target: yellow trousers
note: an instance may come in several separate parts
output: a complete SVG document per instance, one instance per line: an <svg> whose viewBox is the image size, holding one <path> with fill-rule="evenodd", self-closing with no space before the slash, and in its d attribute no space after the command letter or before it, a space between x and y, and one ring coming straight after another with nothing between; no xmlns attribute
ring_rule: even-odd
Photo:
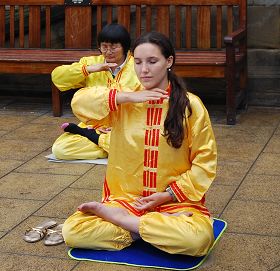
<svg viewBox="0 0 280 271"><path fill-rule="evenodd" d="M99 138L99 145L97 145L91 141L87 138L78 134L74 134L66 132L61 135L61 136L57 138L52 147L52 152L57 159L67 160L86 159L91 159L106 158L108 155L110 138L110 134L101 134ZM84 128L87 126L79 124L79 126Z"/></svg>
<svg viewBox="0 0 280 271"><path fill-rule="evenodd" d="M181 254L195 256L201 256L206 254L213 243L214 239L213 232L212 220L208 217L195 212L190 218L183 214L179 216L168 216L158 212L150 212L140 217L139 227L139 231L141 238L159 249L172 254ZM133 241L129 232L119 227L96 216L77 211L65 221L62 231L66 244L72 247L80 248L112 250L120 250L130 245Z"/></svg>

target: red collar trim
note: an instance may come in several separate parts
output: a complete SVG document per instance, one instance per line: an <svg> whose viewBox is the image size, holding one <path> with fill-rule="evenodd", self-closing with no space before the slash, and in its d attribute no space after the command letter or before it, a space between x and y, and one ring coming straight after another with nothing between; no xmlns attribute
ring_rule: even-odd
<svg viewBox="0 0 280 271"><path fill-rule="evenodd" d="M172 88L171 84L169 81L168 86L166 90L168 92L168 96L170 96Z"/></svg>

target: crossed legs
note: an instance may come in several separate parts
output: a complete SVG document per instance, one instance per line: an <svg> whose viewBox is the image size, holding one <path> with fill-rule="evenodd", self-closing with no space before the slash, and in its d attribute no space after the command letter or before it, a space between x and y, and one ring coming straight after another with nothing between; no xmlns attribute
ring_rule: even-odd
<svg viewBox="0 0 280 271"><path fill-rule="evenodd" d="M213 230L211 221L208 217L195 213L190 217L184 214L169 215L156 212L150 212L140 217L132 215L125 209L117 207L112 207L96 202L91 202L80 205L76 213L66 220L63 233L66 243L71 246L98 249L116 249L118 250L130 245L137 236L148 242L158 248L171 254L175 253L180 254L197 256L206 255L213 242ZM111 243L108 245L109 239Z"/></svg>
<svg viewBox="0 0 280 271"><path fill-rule="evenodd" d="M97 202L87 202L89 203L84 203L79 206L78 210L84 213L88 213L94 215L95 215L124 229L130 232L132 236L133 239L138 239L139 237L139 221L140 221L139 217L130 215L128 211L126 209L122 208L113 207L113 208L108 207L101 203Z"/></svg>

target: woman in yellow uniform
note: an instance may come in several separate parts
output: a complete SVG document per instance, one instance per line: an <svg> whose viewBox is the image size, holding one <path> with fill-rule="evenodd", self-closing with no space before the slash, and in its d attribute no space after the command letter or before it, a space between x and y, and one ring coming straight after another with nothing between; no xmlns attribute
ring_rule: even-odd
<svg viewBox="0 0 280 271"><path fill-rule="evenodd" d="M114 250L123 249L139 238L168 253L198 256L206 254L214 241L212 220L209 212L205 205L205 194L215 177L217 158L216 144L208 112L198 97L188 92L181 82L171 70L175 60L174 48L168 38L157 32L151 32L137 39L134 48L135 70L143 86L130 92L115 88L85 88L78 91L72 101L73 112L85 123L95 125L108 119L112 127L109 160L103 190L102 204L96 201L81 204L76 212L65 221L63 228L63 234L66 244L72 247Z"/></svg>
<svg viewBox="0 0 280 271"><path fill-rule="evenodd" d="M78 88L100 86L119 89L134 89L139 87L140 83L135 73L133 57L129 51L131 43L130 36L126 29L122 25L116 24L109 24L102 29L98 36L98 44L101 55L85 57L81 58L79 62L71 65L62 65L53 70L52 75L52 81L57 86L60 91L65 91ZM64 124L62 127L66 132L59 137L53 144L52 151L57 159L73 160L78 159L94 159L107 157L110 139L110 133L103 133L95 137L95 143L87 138L87 128L93 128L92 132L96 135L95 130L108 127L108 123L105 121L89 127L83 123L79 124L80 130L76 125L72 124L68 127ZM85 134L82 133L84 130Z"/></svg>

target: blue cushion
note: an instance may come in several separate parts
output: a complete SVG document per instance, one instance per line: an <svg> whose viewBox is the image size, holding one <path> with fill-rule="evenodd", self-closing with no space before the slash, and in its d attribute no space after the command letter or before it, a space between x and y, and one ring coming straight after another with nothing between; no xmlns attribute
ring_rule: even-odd
<svg viewBox="0 0 280 271"><path fill-rule="evenodd" d="M95 250L87 249L71 248L68 252L69 256L74 259L79 260L83 260L100 262L109 263L129 265L145 267L161 268L165 269L180 270L188 270L196 268L202 264L216 244L219 239L225 230L227 226L226 222L220 219L214 218L214 233L215 241L213 245L209 251L207 255L201 257L197 257L173 254L169 254L158 249L147 243L142 240L136 241L130 246L122 250L118 251Z"/></svg>

